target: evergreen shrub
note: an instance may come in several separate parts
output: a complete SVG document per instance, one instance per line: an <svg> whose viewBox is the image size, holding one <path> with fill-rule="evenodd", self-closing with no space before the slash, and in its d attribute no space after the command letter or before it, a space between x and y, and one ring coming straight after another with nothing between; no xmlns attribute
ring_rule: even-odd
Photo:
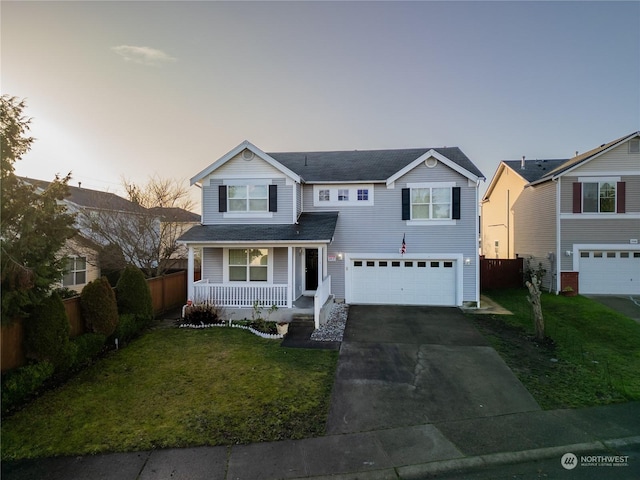
<svg viewBox="0 0 640 480"><path fill-rule="evenodd" d="M149 322L153 317L153 308L150 288L144 275L140 269L129 264L122 272L116 286L116 291L118 310L120 314L132 314L139 318L142 322Z"/></svg>
<svg viewBox="0 0 640 480"><path fill-rule="evenodd" d="M80 367L91 364L100 354L104 348L106 340L106 336L98 333L86 333L71 340L77 347L76 360L75 358L74 367Z"/></svg>
<svg viewBox="0 0 640 480"><path fill-rule="evenodd" d="M2 375L2 392L1 396L2 408L3 413L8 412L21 405L43 385L47 380L53 376L55 369L54 365L48 361L44 361L27 365L10 371Z"/></svg>
<svg viewBox="0 0 640 480"><path fill-rule="evenodd" d="M24 340L27 357L41 361L46 360L52 363L57 370L63 370L71 366L74 360L75 352L75 347L69 340L70 328L69 322L64 305L60 297L56 292L52 292L50 296L45 298L40 304L34 307L31 316L24 321L25 336Z"/></svg>
<svg viewBox="0 0 640 480"><path fill-rule="evenodd" d="M95 333L99 333L107 337L111 335L116 329L118 322L118 313L116 299L115 295L106 277L102 277L86 284L81 293L81 309L83 318L88 331Z"/></svg>

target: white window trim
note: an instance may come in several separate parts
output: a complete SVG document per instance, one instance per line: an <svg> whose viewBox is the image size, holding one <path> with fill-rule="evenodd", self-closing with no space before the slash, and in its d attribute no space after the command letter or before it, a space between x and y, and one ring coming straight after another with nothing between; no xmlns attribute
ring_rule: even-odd
<svg viewBox="0 0 640 480"><path fill-rule="evenodd" d="M435 226L456 225L458 220L451 218L448 219L411 219L405 221L407 226ZM456 182L421 182L419 183L407 183L406 187L412 190L415 188L452 188L456 186ZM450 216L453 216L453 194L451 194L450 211ZM412 193L410 190L410 214L413 215Z"/></svg>
<svg viewBox="0 0 640 480"><path fill-rule="evenodd" d="M68 287L80 285L86 285L88 278L88 258L85 256L70 255L72 256L67 256L67 259L74 259L74 269L69 271L64 274L61 283L62 287ZM64 282L64 275L68 274L73 274L74 283L72 283L65 285ZM85 268L81 270L76 268L76 261L79 259L84 259L85 264ZM85 274L85 282L81 283L77 283L77 273L84 272Z"/></svg>
<svg viewBox="0 0 640 480"><path fill-rule="evenodd" d="M240 218L245 219L250 218L254 218L258 219L263 218L273 218L273 212L268 212L268 203L269 195L267 190L267 211L230 211L229 204L230 199L227 194L227 212L223 212L223 218L228 219ZM228 186L257 186L266 185L268 190L269 185L273 184L272 178L254 178L248 179L240 178L236 179L232 178L223 180L223 185Z"/></svg>
<svg viewBox="0 0 640 480"><path fill-rule="evenodd" d="M223 248L223 283L233 285L262 285L273 284L273 247L249 246L245 246L239 245L234 247L227 247ZM252 249L250 248L264 249L268 250L267 277L267 281L265 282L245 280L247 281L230 281L229 276L229 250L236 249Z"/></svg>
<svg viewBox="0 0 640 480"><path fill-rule="evenodd" d="M611 176L603 177L605 176L594 176L592 177L578 177L578 181L582 184L581 193L581 208L582 214L601 216L602 215L608 216L617 214L617 198L618 192L616 183L621 182L621 177ZM600 199L599 195L601 193L598 185L598 212L586 212L584 209L584 202L585 198L584 193L584 183L595 183L599 184L604 182L610 183L614 184L614 208L612 212L599 212Z"/></svg>
<svg viewBox="0 0 640 480"><path fill-rule="evenodd" d="M329 206L333 207L350 206L374 206L374 184L315 184L313 187L313 205L316 207L324 207ZM358 200L357 190L368 190L368 200ZM323 190L329 190L329 200L319 201L319 192ZM348 196L349 200L338 200L338 194L339 190L348 190Z"/></svg>

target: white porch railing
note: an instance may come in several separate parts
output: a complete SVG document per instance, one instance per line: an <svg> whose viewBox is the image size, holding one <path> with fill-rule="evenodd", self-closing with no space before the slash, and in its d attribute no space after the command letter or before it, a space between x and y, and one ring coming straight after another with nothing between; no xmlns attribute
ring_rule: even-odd
<svg viewBox="0 0 640 480"><path fill-rule="evenodd" d="M331 294L331 277L329 274L322 282L318 287L314 296L314 315L315 329L319 329L320 317L320 312L322 307L326 302Z"/></svg>
<svg viewBox="0 0 640 480"><path fill-rule="evenodd" d="M207 279L194 282L194 303L212 303L220 306L229 307L252 307L256 301L267 307L274 305L281 307L288 307L287 298L287 284L253 285L240 285L218 284L209 283Z"/></svg>

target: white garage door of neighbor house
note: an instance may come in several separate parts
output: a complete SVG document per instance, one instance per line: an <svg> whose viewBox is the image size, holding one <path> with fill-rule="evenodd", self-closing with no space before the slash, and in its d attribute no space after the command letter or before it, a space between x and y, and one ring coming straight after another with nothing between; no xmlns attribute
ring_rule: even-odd
<svg viewBox="0 0 640 480"><path fill-rule="evenodd" d="M636 251L592 250L580 250L579 255L579 293L584 294L607 294L630 295L640 295L640 252Z"/></svg>
<svg viewBox="0 0 640 480"><path fill-rule="evenodd" d="M422 305L456 306L456 262L452 260L363 260L351 260L351 296L350 303L377 304Z"/></svg>

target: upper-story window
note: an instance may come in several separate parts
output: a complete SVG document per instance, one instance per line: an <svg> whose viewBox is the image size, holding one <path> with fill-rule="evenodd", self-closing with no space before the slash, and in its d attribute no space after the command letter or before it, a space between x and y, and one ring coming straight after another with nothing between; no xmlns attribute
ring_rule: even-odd
<svg viewBox="0 0 640 480"><path fill-rule="evenodd" d="M326 189L323 189L318 191L318 200L321 202L326 202L330 201L330 190Z"/></svg>
<svg viewBox="0 0 640 480"><path fill-rule="evenodd" d="M428 188L415 188L411 189L411 219L451 219L451 188Z"/></svg>
<svg viewBox="0 0 640 480"><path fill-rule="evenodd" d="M573 187L572 212L582 214L616 214L625 213L626 193L625 182L619 177L588 177L579 177L577 182L573 182Z"/></svg>
<svg viewBox="0 0 640 480"><path fill-rule="evenodd" d="M228 212L268 212L268 185L228 185Z"/></svg>
<svg viewBox="0 0 640 480"><path fill-rule="evenodd" d="M86 283L87 273L87 264L86 257L72 257L68 258L67 257L66 272L63 277L63 286L68 287L66 286L82 285Z"/></svg>
<svg viewBox="0 0 640 480"><path fill-rule="evenodd" d="M421 225L435 224L440 225L447 223L455 224L460 219L461 207L460 201L461 187L456 187L454 182L437 182L435 183L415 183L407 184L407 188L402 188L402 219L410 222L410 224Z"/></svg>
<svg viewBox="0 0 640 480"><path fill-rule="evenodd" d="M313 185L313 192L314 206L326 207L331 206L343 207L350 206L370 206L374 205L374 193L373 184L335 184L331 185Z"/></svg>
<svg viewBox="0 0 640 480"><path fill-rule="evenodd" d="M605 182L586 182L582 184L582 211L586 213L612 213L616 211L616 182L603 181Z"/></svg>

